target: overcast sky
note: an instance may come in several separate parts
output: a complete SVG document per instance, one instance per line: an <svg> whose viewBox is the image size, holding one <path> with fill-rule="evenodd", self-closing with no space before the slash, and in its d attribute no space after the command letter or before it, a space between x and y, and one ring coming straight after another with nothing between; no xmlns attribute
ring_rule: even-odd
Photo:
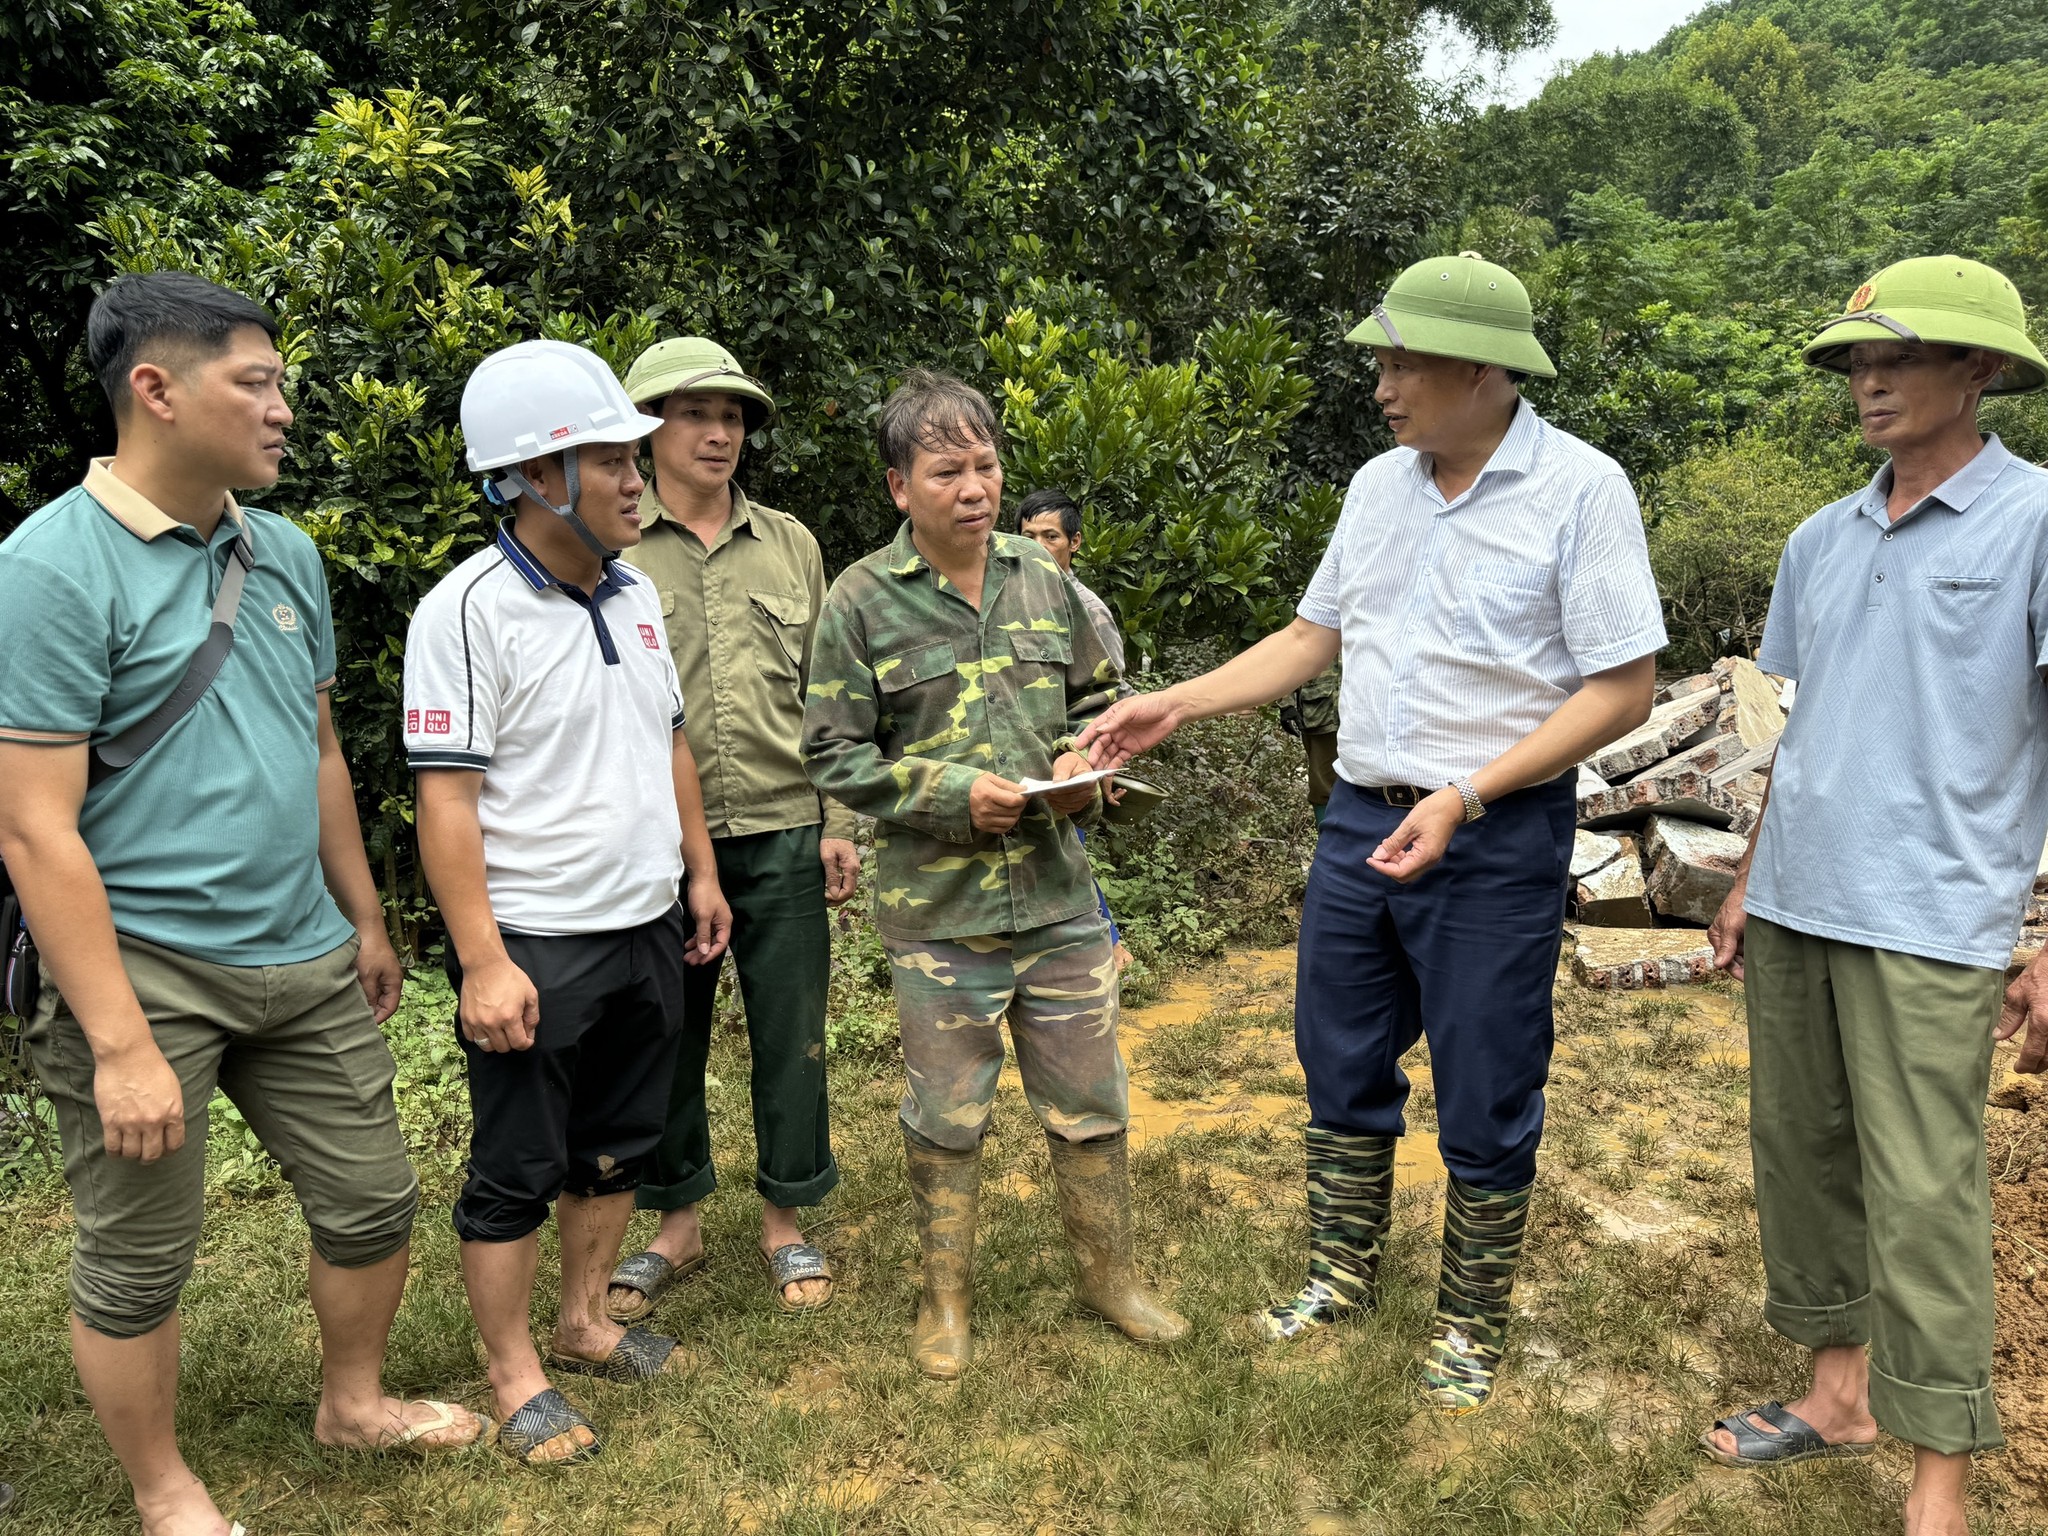
<svg viewBox="0 0 2048 1536"><path fill-rule="evenodd" d="M1440 35L1428 51L1428 70L1434 77L1447 78L1463 68L1476 68L1493 83L1491 89L1481 93L1482 99L1517 103L1533 97L1560 65L1599 52L1640 50L1656 42L1673 26L1701 9L1706 0L1551 0L1558 24L1555 40L1547 49L1518 55L1503 68L1498 59L1478 54L1460 34Z"/></svg>

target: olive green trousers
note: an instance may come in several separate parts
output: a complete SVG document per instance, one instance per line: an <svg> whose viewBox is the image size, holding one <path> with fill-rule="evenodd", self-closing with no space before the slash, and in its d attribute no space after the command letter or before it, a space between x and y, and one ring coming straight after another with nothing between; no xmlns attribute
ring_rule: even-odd
<svg viewBox="0 0 2048 1536"><path fill-rule="evenodd" d="M1751 1055L1751 1141L1767 1287L1765 1318L1778 1333L1807 1348L1868 1344L1871 1412L1888 1434L1938 1452L1982 1451L2002 1445L1991 1385L1994 1322L1991 1213L1983 1120L2003 973L1815 937L1751 916L1745 929L1744 960Z"/></svg>

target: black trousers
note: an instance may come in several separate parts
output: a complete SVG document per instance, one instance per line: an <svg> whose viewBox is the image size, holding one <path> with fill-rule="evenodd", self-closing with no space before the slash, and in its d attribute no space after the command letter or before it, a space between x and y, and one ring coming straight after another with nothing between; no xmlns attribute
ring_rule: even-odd
<svg viewBox="0 0 2048 1536"><path fill-rule="evenodd" d="M539 1229L560 1193L593 1197L634 1192L662 1130L683 1016L685 924L680 905L650 923L619 932L545 937L503 933L507 954L528 976L539 994L539 1020L533 1045L523 1052L485 1052L462 1037L471 1095L472 1138L465 1182L454 1206L454 1226L463 1241L510 1242ZM461 968L451 958L447 973L460 992Z"/></svg>
<svg viewBox="0 0 2048 1536"><path fill-rule="evenodd" d="M1409 1081L1398 1060L1422 1035L1428 1039L1442 1159L1462 1181L1484 1190L1516 1190L1533 1182L1553 1036L1552 998L1576 819L1574 780L1570 776L1501 797L1481 820L1458 828L1441 863L1404 886L1368 866L1366 859L1409 813L1339 779L1323 822L1304 905L1298 964L1295 1043L1306 1075L1312 1126L1349 1134L1401 1136Z"/></svg>

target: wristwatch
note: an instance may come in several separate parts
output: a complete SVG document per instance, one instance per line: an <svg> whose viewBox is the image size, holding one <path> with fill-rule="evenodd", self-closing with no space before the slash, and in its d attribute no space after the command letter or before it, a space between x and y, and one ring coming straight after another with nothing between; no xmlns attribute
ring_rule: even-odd
<svg viewBox="0 0 2048 1536"><path fill-rule="evenodd" d="M1464 822L1469 823L1482 817L1485 813L1485 808L1476 789L1468 778L1460 777L1451 781L1449 787L1455 789L1462 801L1464 809Z"/></svg>

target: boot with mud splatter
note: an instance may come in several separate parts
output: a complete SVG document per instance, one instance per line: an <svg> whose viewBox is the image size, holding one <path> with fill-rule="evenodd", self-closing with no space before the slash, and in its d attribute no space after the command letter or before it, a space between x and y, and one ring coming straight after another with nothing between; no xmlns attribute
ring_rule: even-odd
<svg viewBox="0 0 2048 1536"><path fill-rule="evenodd" d="M1143 1343L1169 1343L1187 1333L1187 1321L1157 1301L1141 1283L1135 1257L1127 1133L1075 1143L1047 1135L1063 1223L1079 1267L1078 1297L1084 1305L1110 1321L1132 1340Z"/></svg>
<svg viewBox="0 0 2048 1536"><path fill-rule="evenodd" d="M1422 1374L1424 1393L1435 1407L1453 1416L1476 1412L1489 1402L1505 1346L1513 1283L1523 1249L1532 1186L1500 1192L1477 1189L1451 1174L1448 1178L1440 1284L1435 1323Z"/></svg>
<svg viewBox="0 0 2048 1536"><path fill-rule="evenodd" d="M906 1130L905 1145L909 1179L917 1214L923 1278L922 1296L911 1336L911 1354L918 1371L942 1381L960 1378L971 1356L970 1311L981 1158L980 1147L964 1152L937 1147Z"/></svg>
<svg viewBox="0 0 2048 1536"><path fill-rule="evenodd" d="M1262 1310L1258 1321L1267 1339L1276 1342L1290 1340L1351 1313L1371 1309L1375 1302L1377 1270L1390 1222L1396 1145L1395 1137L1352 1135L1311 1127L1306 1132L1307 1191L1310 1223L1310 1253L1307 1282L1296 1296Z"/></svg>

